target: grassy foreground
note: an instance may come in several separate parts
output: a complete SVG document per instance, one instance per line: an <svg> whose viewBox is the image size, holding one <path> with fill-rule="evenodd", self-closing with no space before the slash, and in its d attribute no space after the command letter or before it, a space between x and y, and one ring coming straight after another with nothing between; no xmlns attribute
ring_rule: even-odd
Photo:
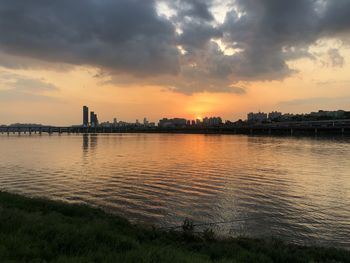
<svg viewBox="0 0 350 263"><path fill-rule="evenodd" d="M127 220L107 214L100 210L84 206L70 205L58 202L38 199L33 199L11 194L0 192L0 262L138 262L277 262L350 262L350 252L342 250L304 247L284 244L273 240L268 241L245 239L214 240L210 234L202 237L194 236L189 233L170 233L138 226L131 225Z"/></svg>

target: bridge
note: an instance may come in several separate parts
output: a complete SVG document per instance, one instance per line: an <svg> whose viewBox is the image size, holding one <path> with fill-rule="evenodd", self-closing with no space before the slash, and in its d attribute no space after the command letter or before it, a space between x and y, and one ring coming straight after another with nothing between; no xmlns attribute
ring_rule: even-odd
<svg viewBox="0 0 350 263"><path fill-rule="evenodd" d="M0 134L40 134L44 133L51 134L60 134L65 133L69 134L74 133L78 134L93 133L176 133L221 134L237 134L260 135L336 135L343 135L350 136L350 119L345 119L343 120L306 121L294 122L280 122L261 124L251 124L247 123L226 125L221 125L209 127L201 126L173 127L166 128L156 127L129 126L121 127L93 127L71 126L67 127L51 126L0 126Z"/></svg>

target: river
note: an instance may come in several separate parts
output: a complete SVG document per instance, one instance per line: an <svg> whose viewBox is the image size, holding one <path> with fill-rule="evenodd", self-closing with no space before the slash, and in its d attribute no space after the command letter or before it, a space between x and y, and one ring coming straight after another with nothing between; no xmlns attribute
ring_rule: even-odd
<svg viewBox="0 0 350 263"><path fill-rule="evenodd" d="M133 222L145 223L165 227L181 225L185 217L193 220L196 224L218 222L210 227L219 235L228 236L273 237L300 244L343 247L350 249L350 140L343 138L304 138L282 137L261 137L229 135L151 134L49 135L36 135L0 135L0 190L31 196L39 196L72 203L83 203L102 208L109 212L124 216ZM210 226L197 227L202 230Z"/></svg>

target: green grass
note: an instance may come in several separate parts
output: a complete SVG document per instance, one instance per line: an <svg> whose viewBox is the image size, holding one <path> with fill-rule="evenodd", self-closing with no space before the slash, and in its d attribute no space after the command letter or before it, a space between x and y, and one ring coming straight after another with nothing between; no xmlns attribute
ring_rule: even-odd
<svg viewBox="0 0 350 263"><path fill-rule="evenodd" d="M321 248L303 247L285 244L281 242L272 240L233 239L215 240L209 232L204 237L194 236L189 233L164 232L130 224L127 220L105 213L100 210L84 206L70 205L63 203L45 200L28 198L7 193L0 192L0 262L119 262L257 262L350 262L350 252L342 250Z"/></svg>

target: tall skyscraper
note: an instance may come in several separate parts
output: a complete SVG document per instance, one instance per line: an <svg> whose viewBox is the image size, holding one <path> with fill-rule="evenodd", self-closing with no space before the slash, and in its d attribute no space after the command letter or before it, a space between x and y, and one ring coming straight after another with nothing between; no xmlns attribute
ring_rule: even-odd
<svg viewBox="0 0 350 263"><path fill-rule="evenodd" d="M93 111L91 112L90 113L90 126L92 127L96 127L98 126L98 122L97 113L96 115Z"/></svg>
<svg viewBox="0 0 350 263"><path fill-rule="evenodd" d="M96 126L95 115L95 114L92 110L90 113L90 121L91 127L95 127Z"/></svg>
<svg viewBox="0 0 350 263"><path fill-rule="evenodd" d="M99 122L98 119L97 114L94 114L94 119L95 127L99 126Z"/></svg>
<svg viewBox="0 0 350 263"><path fill-rule="evenodd" d="M87 106L83 106L83 127L88 127L89 121L89 110Z"/></svg>

